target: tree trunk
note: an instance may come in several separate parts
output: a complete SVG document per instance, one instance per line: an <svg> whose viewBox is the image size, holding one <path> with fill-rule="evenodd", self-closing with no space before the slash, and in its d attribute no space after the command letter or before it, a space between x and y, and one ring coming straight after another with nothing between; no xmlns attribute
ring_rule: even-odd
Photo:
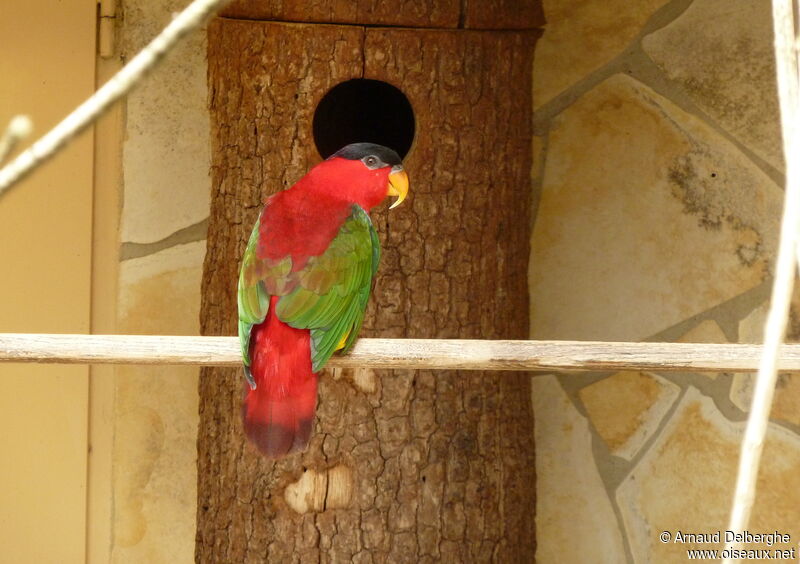
<svg viewBox="0 0 800 564"><path fill-rule="evenodd" d="M213 153L213 188L201 316L204 335L235 335L237 269L246 239L265 196L293 184L318 159L311 132L313 112L321 97L335 84L351 78L381 79L400 88L411 101L417 120L416 140L405 162L411 181L410 198L396 210L378 209L372 216L383 245L383 257L361 336L460 338L528 338L527 270L529 235L531 68L534 35L529 32L443 31L217 20L209 26L209 73ZM204 368L200 385L200 403L197 562L325 561L386 562L533 562L534 551L535 476L529 376L524 373L485 373L444 371L337 371L321 374L317 419L308 451L274 463L261 458L245 441L240 420L243 380L241 369Z"/></svg>

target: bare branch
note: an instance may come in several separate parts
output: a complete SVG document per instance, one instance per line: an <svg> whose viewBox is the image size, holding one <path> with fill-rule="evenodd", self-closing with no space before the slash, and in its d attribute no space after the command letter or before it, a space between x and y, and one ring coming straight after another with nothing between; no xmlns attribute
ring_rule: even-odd
<svg viewBox="0 0 800 564"><path fill-rule="evenodd" d="M2 163L14 149L19 142L30 135L33 125L31 119L25 115L17 115L11 119L5 131L0 137L0 163Z"/></svg>
<svg viewBox="0 0 800 564"><path fill-rule="evenodd" d="M186 8L155 38L112 78L64 119L29 148L0 170L0 197L4 194L9 188L51 157L71 139L90 125L115 102L130 92L185 35L201 25L217 10L230 0L195 0Z"/></svg>
<svg viewBox="0 0 800 564"><path fill-rule="evenodd" d="M759 466L767 429L777 376L777 360L784 337L795 276L796 256L798 249L798 230L800 226L800 170L797 158L800 153L800 140L797 120L800 115L800 94L794 8L794 0L772 0L776 66L786 171L786 190L778 253L770 307L764 333L764 352L759 367L752 404L742 444L729 530L740 533L747 527L754 501ZM730 549L738 547L740 543L726 543L727 557L723 561L728 563L739 560L730 558Z"/></svg>

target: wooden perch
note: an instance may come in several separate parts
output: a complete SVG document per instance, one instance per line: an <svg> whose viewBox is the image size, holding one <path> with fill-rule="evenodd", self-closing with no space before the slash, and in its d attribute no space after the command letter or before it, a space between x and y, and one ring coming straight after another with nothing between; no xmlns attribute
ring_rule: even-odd
<svg viewBox="0 0 800 564"><path fill-rule="evenodd" d="M617 370L671 370L750 372L757 371L762 346L749 344L637 343L574 341L448 340L430 339L360 339L348 355L332 357L329 367L360 367L394 369L411 369L604 371ZM174 364L234 366L241 364L238 339L234 337L40 334L0 334L0 362L82 363L91 364ZM800 370L800 345L783 345L777 362L781 370Z"/></svg>

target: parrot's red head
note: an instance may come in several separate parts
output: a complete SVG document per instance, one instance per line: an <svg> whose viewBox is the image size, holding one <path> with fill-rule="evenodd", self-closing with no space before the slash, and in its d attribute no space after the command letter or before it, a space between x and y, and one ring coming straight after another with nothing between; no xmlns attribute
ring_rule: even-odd
<svg viewBox="0 0 800 564"><path fill-rule="evenodd" d="M380 203L388 196L396 196L397 200L390 206L393 208L400 204L408 193L409 181L399 156L394 150L372 143L354 143L344 147L316 166L310 171L309 176L319 178L320 182L313 183L326 191L327 195L358 204L367 211Z"/></svg>

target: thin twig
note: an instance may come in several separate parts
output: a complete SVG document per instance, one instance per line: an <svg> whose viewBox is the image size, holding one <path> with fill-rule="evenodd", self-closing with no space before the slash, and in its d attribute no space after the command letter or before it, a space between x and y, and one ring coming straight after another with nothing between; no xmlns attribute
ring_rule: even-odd
<svg viewBox="0 0 800 564"><path fill-rule="evenodd" d="M151 69L188 33L201 25L216 11L230 0L195 0L177 16L173 20L169 25L112 78L63 120L35 143L0 171L0 197L10 187L52 156L71 139L90 125L114 103L132 90Z"/></svg>
<svg viewBox="0 0 800 564"><path fill-rule="evenodd" d="M30 135L33 127L30 117L26 115L17 115L11 119L4 133L0 137L0 164L2 164L20 141Z"/></svg>
<svg viewBox="0 0 800 564"><path fill-rule="evenodd" d="M798 117L800 113L797 58L793 0L772 0L777 78L786 169L786 190L775 276L770 307L764 331L764 350L759 369L751 408L742 444L729 530L740 533L747 527L754 501L758 470L766 434L777 375L776 367L777 359L784 337L795 275L795 265L800 217L800 171L797 160L800 139L798 139ZM723 562L730 563L739 560L731 557L731 549L738 547L740 543L726 542Z"/></svg>
<svg viewBox="0 0 800 564"><path fill-rule="evenodd" d="M705 344L681 343L491 340L397 339L360 339L348 355L332 357L329 366L354 368L479 370L570 371L669 370L731 372L751 372L756 371L763 346L748 344ZM0 362L80 363L89 364L170 364L232 366L241 365L241 350L237 337L121 335L17 334L0 334ZM800 370L800 345L786 345L781 350L779 364L782 370Z"/></svg>

